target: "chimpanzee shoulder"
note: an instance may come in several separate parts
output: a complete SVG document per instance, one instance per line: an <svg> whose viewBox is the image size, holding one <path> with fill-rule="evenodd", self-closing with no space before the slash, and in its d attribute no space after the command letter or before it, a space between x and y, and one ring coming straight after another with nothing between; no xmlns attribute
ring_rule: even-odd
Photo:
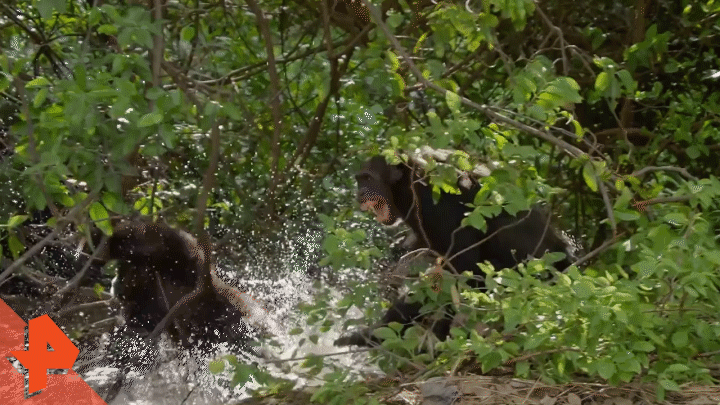
<svg viewBox="0 0 720 405"><path fill-rule="evenodd" d="M203 265L207 255L195 238L186 232L172 228L166 224L140 221L127 221L118 225L109 239L107 247L106 259L117 259L135 266L139 266L148 271L156 271L188 286L194 286L198 269Z"/></svg>

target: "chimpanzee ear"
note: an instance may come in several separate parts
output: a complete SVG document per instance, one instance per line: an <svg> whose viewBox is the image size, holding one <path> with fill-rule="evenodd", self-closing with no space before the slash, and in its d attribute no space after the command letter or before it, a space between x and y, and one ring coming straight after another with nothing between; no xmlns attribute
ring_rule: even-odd
<svg viewBox="0 0 720 405"><path fill-rule="evenodd" d="M401 165L392 165L394 166L390 166L388 176L388 184L394 184L400 180L403 176L403 173L400 167L397 167Z"/></svg>

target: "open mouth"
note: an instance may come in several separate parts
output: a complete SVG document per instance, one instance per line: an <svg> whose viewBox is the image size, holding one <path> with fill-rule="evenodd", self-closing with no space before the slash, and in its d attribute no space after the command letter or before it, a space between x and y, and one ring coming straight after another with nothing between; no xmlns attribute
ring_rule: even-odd
<svg viewBox="0 0 720 405"><path fill-rule="evenodd" d="M388 223L390 220L390 212L389 205L385 201L385 199L378 195L367 195L361 198L362 202L360 207L362 211L371 211L376 215L376 220L382 223Z"/></svg>

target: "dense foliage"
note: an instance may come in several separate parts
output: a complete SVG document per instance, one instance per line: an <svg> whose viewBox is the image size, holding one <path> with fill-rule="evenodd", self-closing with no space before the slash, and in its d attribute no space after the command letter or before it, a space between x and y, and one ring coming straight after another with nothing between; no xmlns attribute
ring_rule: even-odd
<svg viewBox="0 0 720 405"><path fill-rule="evenodd" d="M410 287L439 308L453 308L465 317L450 339L418 354L428 336L415 327L400 338L392 327L376 332L387 338L376 358L386 371L409 367L428 375L468 369L484 372L509 367L515 375L562 382L579 377L618 383L636 380L656 382L659 397L688 381L711 383L720 376L720 253L716 240L720 222L717 154L720 149L719 2L712 0L563 1L387 1L373 5L366 1L147 1L9 0L0 5L0 194L0 215L3 263L9 263L25 252L21 229L26 213L49 207L57 217L74 206L69 222L82 223L114 213L157 213L184 225L204 203L195 200L210 176L215 182L207 202L209 230L219 239L225 232L270 231L314 208L326 232L324 262L340 272L372 267L381 252L366 235L370 219L358 226L351 173L365 157L384 150L388 157L426 145L459 150L450 164L465 171L478 161L495 162L497 169L485 180L468 223L482 229L485 218L503 209L513 214L543 200L559 218L559 226L577 238L590 256L549 283L535 276L549 267L540 259L514 269L487 269L488 293L468 290L465 277L445 273L439 287L435 278L413 277ZM340 311L330 310L325 299L307 308L310 322L335 323L354 304L377 318L376 286L363 285L339 303ZM324 403L365 402L363 382L348 383L353 370L338 370L325 376L327 383L314 399ZM454 172L444 162L433 173L433 185L452 193ZM319 372L323 361L313 358L306 366Z"/></svg>

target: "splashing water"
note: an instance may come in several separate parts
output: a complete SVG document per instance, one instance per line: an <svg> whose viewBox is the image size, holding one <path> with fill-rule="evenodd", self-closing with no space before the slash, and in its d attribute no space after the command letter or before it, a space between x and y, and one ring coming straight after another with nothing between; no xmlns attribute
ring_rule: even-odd
<svg viewBox="0 0 720 405"><path fill-rule="evenodd" d="M263 241L257 249L249 248L245 265L237 266L222 260L217 267L217 277L233 285L239 285L258 304L252 309L272 333L279 347L264 346L255 348L230 342L212 346L210 350L177 348L164 337L157 346L152 346L140 338L128 340L121 348L122 353L141 360L131 368L121 362L108 360L108 340L93 351L84 354L85 358L94 359L96 363L81 373L90 386L100 393L115 390L116 396L108 403L137 405L150 404L222 404L248 397L248 390L258 386L253 379L245 385L231 387L232 371L226 367L224 372L215 375L209 372L210 362L227 354L234 354L240 362L258 364L274 375L297 382L295 388L322 384L322 374L310 377L299 368L300 361L287 361L312 354L323 355L339 352L332 342L340 336L340 325L336 324L329 332L320 332L320 325L306 326L304 316L296 310L298 303L312 301L315 290L313 285L321 232L305 228L302 236L285 235L276 242ZM331 362L337 366L358 369L358 364L367 364L367 353L355 353L329 357L325 362ZM238 319L238 328L252 336L255 331ZM299 335L288 335L289 331L298 326L305 330ZM312 344L309 338L312 334L319 337L317 344ZM333 300L339 299L338 290L331 290ZM360 311L356 310L347 317L361 317ZM268 364L269 359L282 361ZM376 370L368 365L365 370Z"/></svg>

